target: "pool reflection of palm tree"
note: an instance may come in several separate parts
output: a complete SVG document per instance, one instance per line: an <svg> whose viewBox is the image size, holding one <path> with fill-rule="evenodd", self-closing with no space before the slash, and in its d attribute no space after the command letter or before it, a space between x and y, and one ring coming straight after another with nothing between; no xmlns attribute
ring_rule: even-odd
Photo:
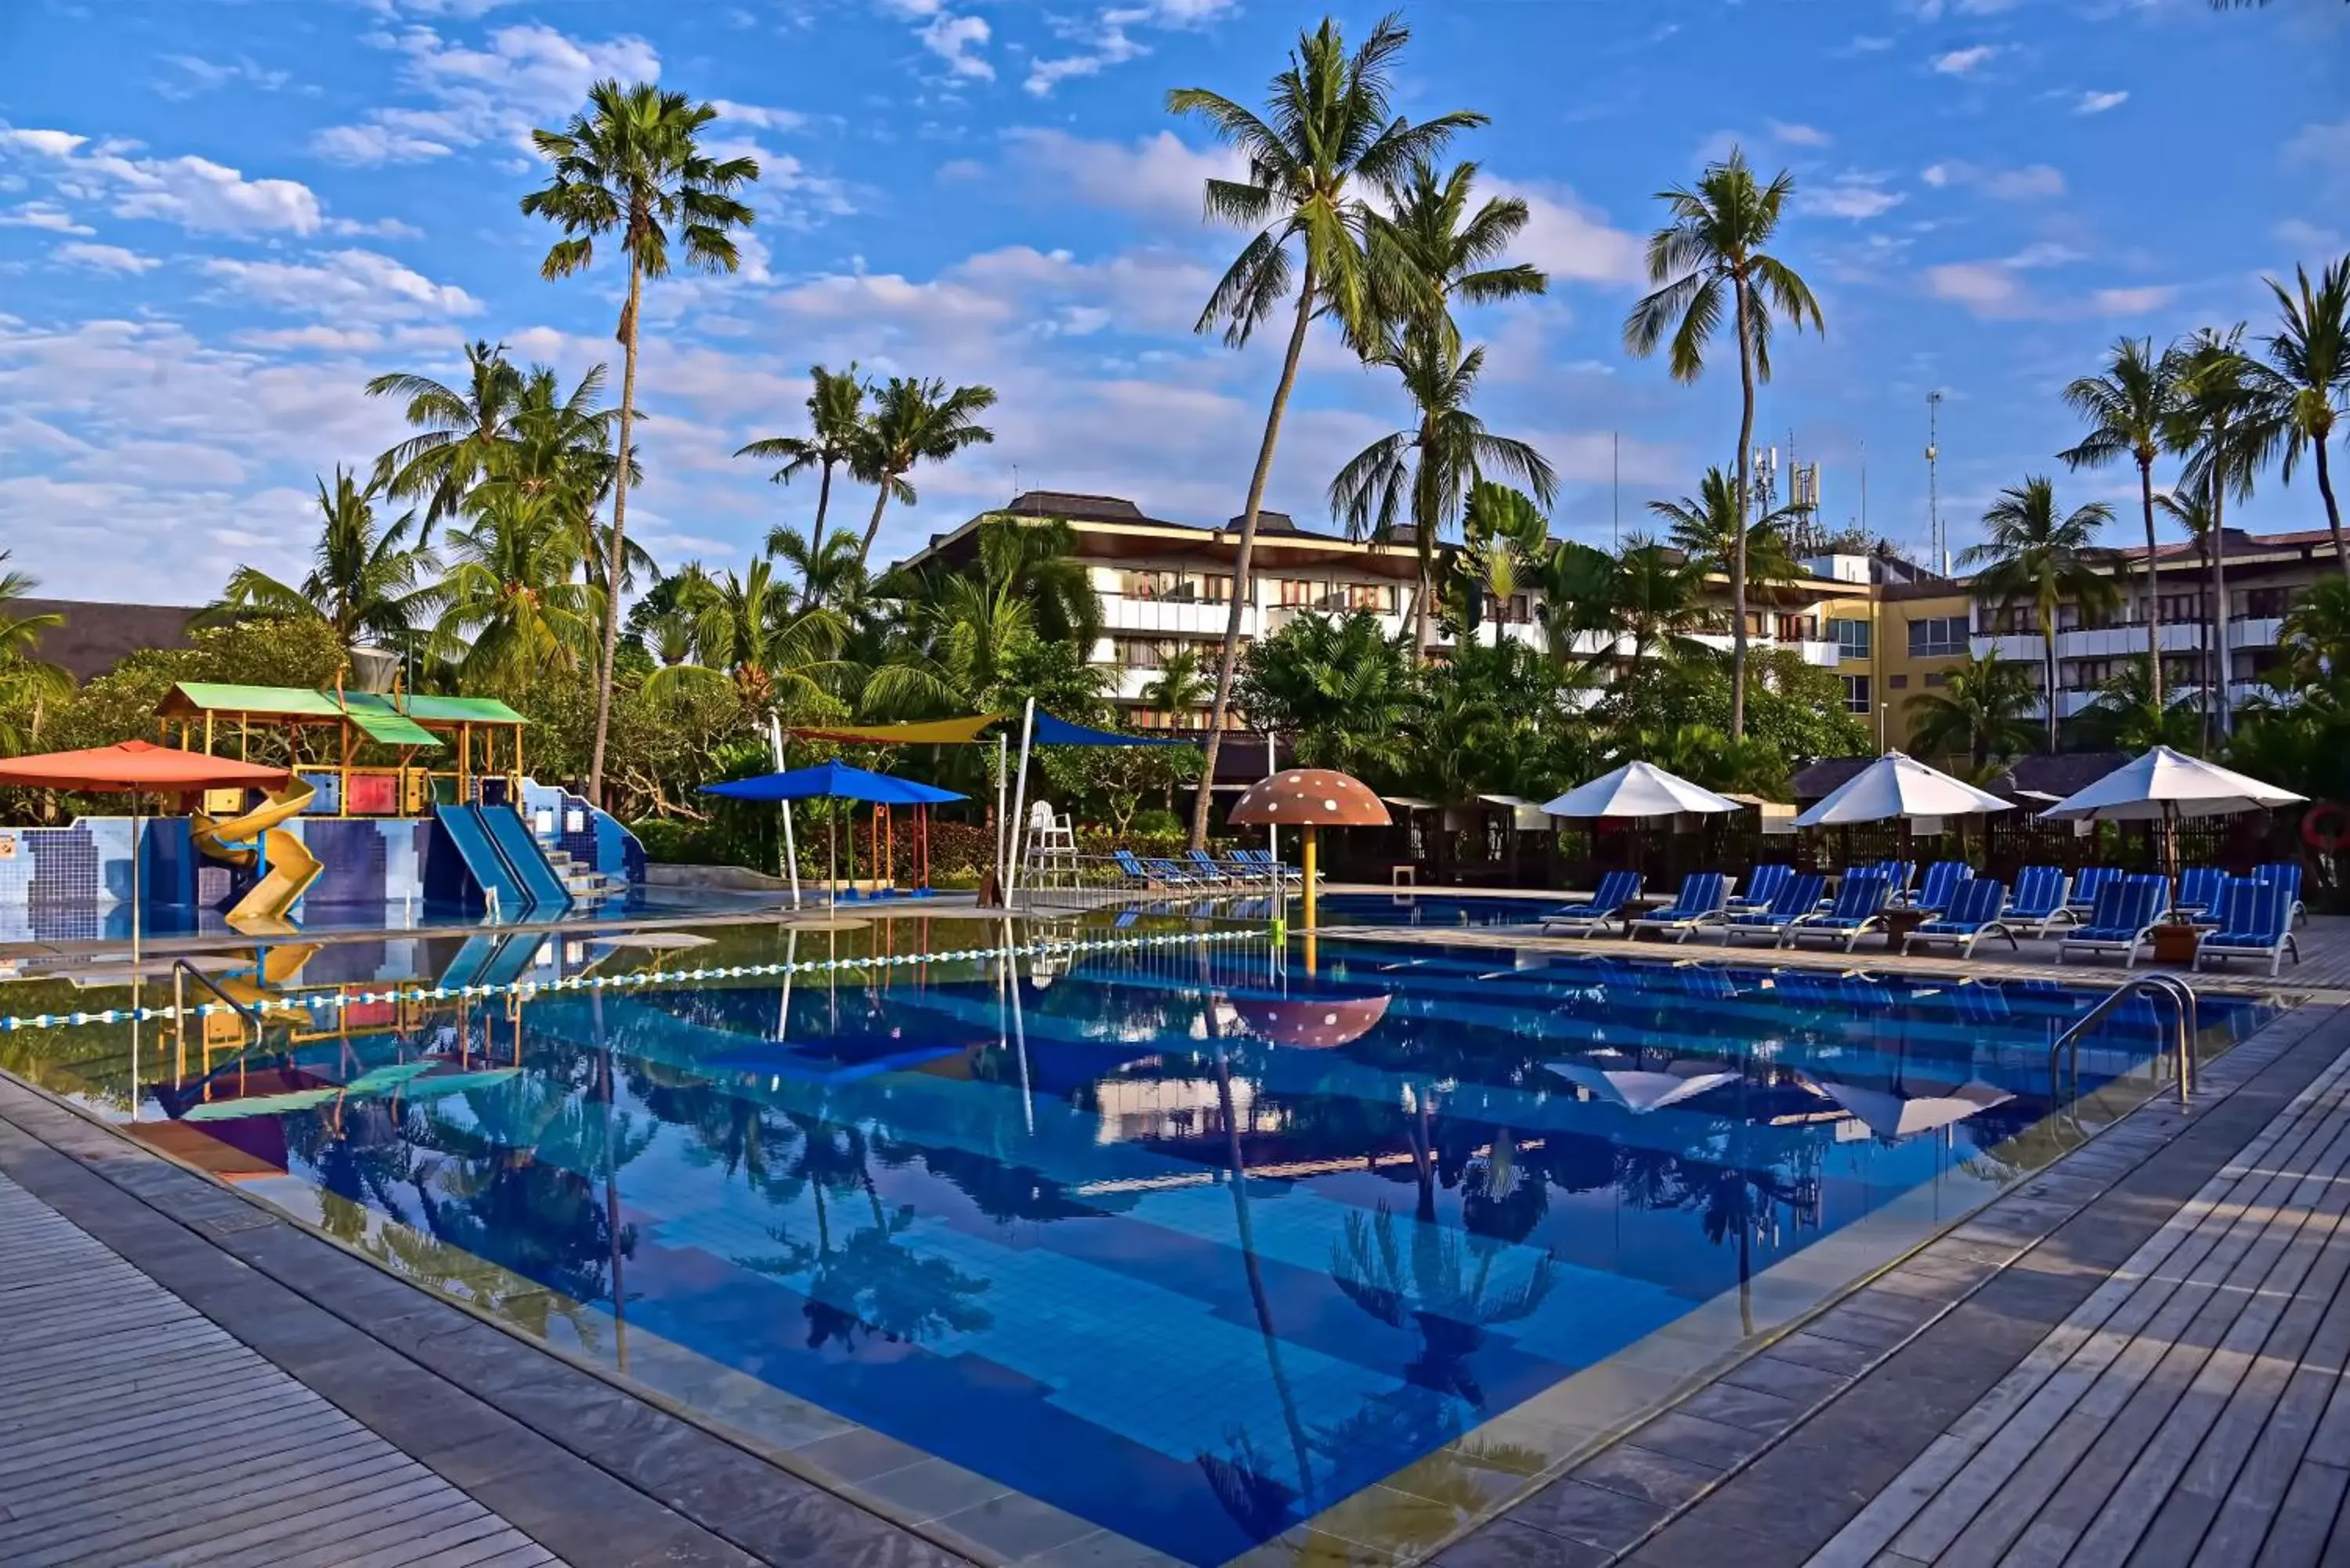
<svg viewBox="0 0 2350 1568"><path fill-rule="evenodd" d="M1394 1212L1382 1204L1372 1217L1350 1212L1344 1240L1333 1247L1332 1280L1358 1307L1385 1324L1417 1333L1421 1348L1405 1370L1407 1382L1456 1397L1482 1412L1487 1402L1470 1359L1485 1345L1489 1327L1529 1317L1547 1296L1555 1282L1554 1262L1546 1253L1536 1259L1523 1279L1496 1290L1492 1272L1505 1246L1482 1238L1464 1241L1463 1232L1423 1218L1413 1222L1408 1249L1399 1241Z"/></svg>

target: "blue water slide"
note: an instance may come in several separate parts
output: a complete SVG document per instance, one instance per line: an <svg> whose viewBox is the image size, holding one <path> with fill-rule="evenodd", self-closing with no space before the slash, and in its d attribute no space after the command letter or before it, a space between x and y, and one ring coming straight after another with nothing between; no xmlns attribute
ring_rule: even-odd
<svg viewBox="0 0 2350 1568"><path fill-rule="evenodd" d="M570 894L520 813L510 805L482 805L472 807L538 914L547 916L558 914L571 904Z"/></svg>
<svg viewBox="0 0 2350 1568"><path fill-rule="evenodd" d="M520 981L536 964L547 938L540 935L517 933L505 936L498 950L481 971L477 984L509 986Z"/></svg>
<svg viewBox="0 0 2350 1568"><path fill-rule="evenodd" d="M435 816L485 898L494 898L502 919L528 912L531 901L524 885L511 869L475 808L465 805L436 804Z"/></svg>

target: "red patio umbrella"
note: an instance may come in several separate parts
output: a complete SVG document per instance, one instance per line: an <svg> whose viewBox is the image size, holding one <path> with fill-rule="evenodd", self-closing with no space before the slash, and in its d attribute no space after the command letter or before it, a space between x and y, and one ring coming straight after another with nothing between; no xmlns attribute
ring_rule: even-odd
<svg viewBox="0 0 2350 1568"><path fill-rule="evenodd" d="M132 959L134 980L140 954L141 817L138 805L142 794L190 794L211 788L279 786L287 783L291 770L244 763L132 740L108 746L0 760L0 784L131 794L133 827L131 847Z"/></svg>

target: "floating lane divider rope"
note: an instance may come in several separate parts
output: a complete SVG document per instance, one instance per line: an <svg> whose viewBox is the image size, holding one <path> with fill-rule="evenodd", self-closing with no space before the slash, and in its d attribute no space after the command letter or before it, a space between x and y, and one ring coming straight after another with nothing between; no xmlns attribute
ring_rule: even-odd
<svg viewBox="0 0 2350 1568"><path fill-rule="evenodd" d="M347 1007L417 1001L476 1000L508 995L525 1000L541 994L568 992L657 988L704 981L879 970L921 963L945 963L1034 957L1053 957L1165 947L1211 944L1266 938L1262 927L1232 929L1030 943L1023 945L679 970L633 971L619 975L579 975L546 980L453 987L419 985L354 993L338 992L263 999L245 1010L256 1014L333 1012ZM181 1007L172 1005L0 1017L0 1030L205 1018L238 1011L226 1002L213 1002Z"/></svg>

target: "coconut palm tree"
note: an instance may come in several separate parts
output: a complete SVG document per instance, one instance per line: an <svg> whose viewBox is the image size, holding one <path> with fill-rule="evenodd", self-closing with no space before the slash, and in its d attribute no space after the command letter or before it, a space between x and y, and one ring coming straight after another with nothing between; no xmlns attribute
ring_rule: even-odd
<svg viewBox="0 0 2350 1568"><path fill-rule="evenodd" d="M39 585L29 574L9 569L0 576L0 753L15 755L37 743L45 709L71 692L72 679L62 668L36 657L42 633L65 624L66 616L54 612L26 612L20 605ZM12 552L0 548L0 563L5 563Z"/></svg>
<svg viewBox="0 0 2350 1568"><path fill-rule="evenodd" d="M835 468L853 464L865 448L866 425L862 406L867 389L853 360L846 371L833 373L820 364L810 367L812 389L806 401L812 433L807 436L782 436L757 440L737 450L736 456L782 461L770 479L780 486L813 468L820 473L820 486L815 519L806 542L810 558L822 557L828 505Z"/></svg>
<svg viewBox="0 0 2350 1568"><path fill-rule="evenodd" d="M2211 593L2215 636L2210 647L2210 694L2217 738L2224 738L2232 729L2229 701L2230 608L2225 583L2225 504L2229 498L2250 499L2256 476L2283 437L2284 423L2272 399L2266 397L2260 367L2241 351L2242 324L2224 332L2204 327L2178 346L2179 395L2166 442L2186 459L2180 485L2201 493L2210 512Z"/></svg>
<svg viewBox="0 0 2350 1568"><path fill-rule="evenodd" d="M1697 496L1648 503L1648 510L1667 523L1670 541L1702 574L1729 576L1736 562L1740 512L1735 477L1714 465L1702 476ZM1803 575L1789 543L1786 528L1802 518L1804 509L1789 504L1745 525L1744 534L1747 580L1750 587L1794 582Z"/></svg>
<svg viewBox="0 0 2350 1568"><path fill-rule="evenodd" d="M2030 605L2043 643L2045 713L2048 750L2058 751L2056 621L2059 606L2070 602L2085 614L2112 607L2120 597L2111 578L2111 554L2095 546L2097 530L2113 520L2109 504L2093 501L2060 516L2051 480L2043 476L2028 476L2022 484L2004 488L1981 516L1990 537L1962 553L1963 563L1982 568L1974 584L1979 597L1996 603Z"/></svg>
<svg viewBox="0 0 2350 1568"><path fill-rule="evenodd" d="M746 708L755 714L830 701L827 682L838 672L837 655L848 636L847 623L837 609L821 606L795 606L789 587L777 577L772 559L754 557L743 573L712 577L695 564L681 582L671 612L682 623L688 656L664 662L645 683L648 695L669 699L731 681Z"/></svg>
<svg viewBox="0 0 2350 1568"><path fill-rule="evenodd" d="M617 449L631 454L643 284L671 271L672 234L685 265L710 272L733 272L740 263L732 230L750 226L754 213L734 193L759 177L758 164L747 157L716 160L702 151L699 135L719 111L643 82L626 88L608 78L591 87L587 108L561 131L534 130L532 141L555 168L547 185L521 198L521 212L556 223L566 236L549 249L540 270L550 281L585 270L593 259L595 237L617 234L627 268L626 299L617 327L624 359ZM618 593L606 596L597 712L588 782L588 797L600 802L620 611ZM623 581L627 490L635 478L634 468L615 489L605 581Z"/></svg>
<svg viewBox="0 0 2350 1568"><path fill-rule="evenodd" d="M1539 575L1539 564L1549 552L1548 520L1525 493L1486 479L1473 480L1463 518L1464 547L1451 559L1455 573L1471 603L1461 621L1464 639L1473 645L1477 620L1475 601L1506 605L1529 577ZM1496 613L1497 640L1502 618Z"/></svg>
<svg viewBox="0 0 2350 1568"><path fill-rule="evenodd" d="M1236 540L1232 598L1191 828L1192 846L1205 846L1217 761L1252 591L1251 559L1265 487L1309 325L1316 312L1329 311L1358 348L1374 339L1376 311L1363 255L1364 209L1357 189L1397 180L1418 161L1433 157L1453 132L1484 123L1484 116L1458 110L1416 125L1391 114L1389 73L1410 34L1388 16L1351 56L1334 19L1300 36L1289 66L1272 79L1264 118L1212 90L1188 87L1169 92L1170 112L1201 117L1247 161L1243 180L1208 179L1204 193L1207 216L1256 230L1216 286L1194 326L1202 334L1222 327L1228 346L1242 347L1295 287L1296 302L1283 364L1271 401Z"/></svg>
<svg viewBox="0 0 2350 1568"><path fill-rule="evenodd" d="M509 426L525 386L523 373L506 358L505 346L477 339L465 349L467 377L460 389L416 373L395 373L377 376L366 384L368 396L402 399L405 421L420 432L382 453L376 462L372 488L397 498L427 497L417 545L427 545L434 524L461 512L466 493L484 472L497 448L509 438Z"/></svg>
<svg viewBox="0 0 2350 1568"><path fill-rule="evenodd" d="M2023 664L1984 654L1973 655L1950 672L1943 689L1918 693L1908 700L1912 749L1928 756L1966 752L1976 777L1985 774L1994 759L2014 756L2041 742L2040 728L2027 719L2036 701Z"/></svg>
<svg viewBox="0 0 2350 1568"><path fill-rule="evenodd" d="M2350 254L2325 268L2314 289L2305 267L2296 267L2296 291L2291 294L2274 279L2267 280L2278 301L2280 330L2265 339L2270 365L2258 380L2269 401L2268 419L2282 427L2282 480L2289 483L2304 449L2311 455L2337 560L2345 580L2350 580L2350 542L2345 542L2339 509L2331 482L2327 448L2340 419L2350 414Z"/></svg>
<svg viewBox="0 0 2350 1568"><path fill-rule="evenodd" d="M993 443L994 433L976 422L976 416L995 405L997 394L985 385L960 386L949 391L942 380L893 378L877 393L874 411L859 436L854 464L857 477L877 486L876 501L857 556L860 566L868 561L887 506L893 498L910 505L917 503L919 494L905 477L920 463L944 462L973 444Z"/></svg>
<svg viewBox="0 0 2350 1568"><path fill-rule="evenodd" d="M1491 433L1468 407L1484 360L1482 347L1462 350L1454 333L1414 330L1376 358L1398 371L1418 414L1416 426L1379 438L1348 462L1330 483L1331 510L1344 520L1350 537L1389 541L1405 511L1420 558L1414 635L1415 657L1425 657L1438 539L1445 528L1461 516L1472 485L1488 474L1518 480L1546 508L1555 497L1555 475L1548 463L1530 443Z"/></svg>
<svg viewBox="0 0 2350 1568"><path fill-rule="evenodd" d="M2147 680L2154 703L2161 705L2160 611L2156 570L2157 543L2152 466L2164 446L2166 429L2176 417L2178 364L2173 355L2155 353L2150 338L2120 338L2115 343L2103 374L2077 379L2064 392L2065 403L2090 426L2081 441L2058 455L2070 468L2100 467L2126 455L2139 472L2146 547L2143 590L2147 604Z"/></svg>
<svg viewBox="0 0 2350 1568"><path fill-rule="evenodd" d="M2199 493L2179 490L2156 495L2157 509L2185 533L2205 574L2210 572L2215 539L2208 499ZM2199 646L2205 650L2206 678L2198 689L2200 708L2208 712L2210 699L2208 674L2209 652L2216 644L2216 625L2207 585L2196 597L2200 607L2197 617Z"/></svg>
<svg viewBox="0 0 2350 1568"><path fill-rule="evenodd" d="M449 661L463 676L510 690L523 686L546 669L574 670L592 658L604 595L582 579L582 537L557 493L507 487L484 496L477 486L476 514L471 524L448 531L450 563L442 585L444 609L428 647L429 655Z"/></svg>
<svg viewBox="0 0 2350 1568"><path fill-rule="evenodd" d="M1076 556L1074 532L1063 519L1039 520L998 514L981 521L973 561L961 569L895 574L876 591L901 605L902 632L884 643L865 680L859 702L866 711L898 713L968 710L1000 681L1024 644L1061 642L1089 652L1098 638L1105 613L1087 569Z"/></svg>
<svg viewBox="0 0 2350 1568"><path fill-rule="evenodd" d="M598 364L584 374L567 395L550 367L534 366L526 376L507 427L506 439L492 451L474 491L484 496L515 493L555 505L578 535L583 569L590 585L608 590L615 541L609 526L598 522L598 510L612 495L616 462L611 440L619 410L600 405L606 369ZM622 592L631 589L639 575L657 576L651 557L638 543L621 540L618 548ZM631 483L642 478L631 450Z"/></svg>
<svg viewBox="0 0 2350 1568"><path fill-rule="evenodd" d="M1392 337L1416 331L1458 337L1450 310L1455 298L1481 306L1539 295L1547 291L1547 275L1527 264L1502 264L1499 260L1530 219L1529 207L1522 198L1492 197L1470 212L1479 164L1468 161L1441 174L1430 157L1420 156L1384 188L1385 207L1373 204L1363 214L1363 241L1373 299L1370 321Z"/></svg>
<svg viewBox="0 0 2350 1568"><path fill-rule="evenodd" d="M1815 331L1825 330L1817 302L1804 279L1766 250L1775 235L1794 182L1784 171L1766 186L1759 185L1742 151L1734 146L1728 159L1705 169L1694 188L1674 187L1659 193L1673 221L1651 234L1645 259L1649 280L1659 287L1638 302L1624 325L1624 343L1633 355L1646 358L1670 333L1669 369L1675 380L1692 382L1703 372L1705 349L1728 305L1732 316L1742 388L1742 415L1737 452L1738 514L1743 518L1754 494L1750 474L1756 382L1771 379L1770 340L1777 316L1801 331L1807 317ZM1732 661L1731 739L1743 737L1747 641L1746 555L1742 533L1731 562Z"/></svg>
<svg viewBox="0 0 2350 1568"><path fill-rule="evenodd" d="M1168 715L1170 723L1177 724L1211 693L1205 677L1200 649L1186 646L1176 649L1162 659L1158 678L1145 685L1139 695L1145 709Z"/></svg>
<svg viewBox="0 0 2350 1568"><path fill-rule="evenodd" d="M326 621L345 650L370 640L405 648L411 636L430 623L440 601L439 564L432 553L416 541L418 518L411 511L387 525L379 525L373 506L380 485L371 479L363 488L352 474L338 466L331 481L318 480L316 492L321 524L308 574L296 585L288 585L253 566L240 566L230 576L219 602L207 609L205 619L216 622L251 614Z"/></svg>
<svg viewBox="0 0 2350 1568"><path fill-rule="evenodd" d="M798 579L798 598L803 608L829 602L853 618L864 597L868 580L858 554L857 536L846 530L823 537L820 543L785 524L770 531L765 542L765 552L788 566Z"/></svg>
<svg viewBox="0 0 2350 1568"><path fill-rule="evenodd" d="M1615 628L1631 637L1634 665L1659 648L1687 653L1706 647L1695 639L1703 632L1719 629L1717 617L1704 603L1704 571L1683 553L1637 535L1627 540L1615 564L1614 580L1605 599L1607 618Z"/></svg>

